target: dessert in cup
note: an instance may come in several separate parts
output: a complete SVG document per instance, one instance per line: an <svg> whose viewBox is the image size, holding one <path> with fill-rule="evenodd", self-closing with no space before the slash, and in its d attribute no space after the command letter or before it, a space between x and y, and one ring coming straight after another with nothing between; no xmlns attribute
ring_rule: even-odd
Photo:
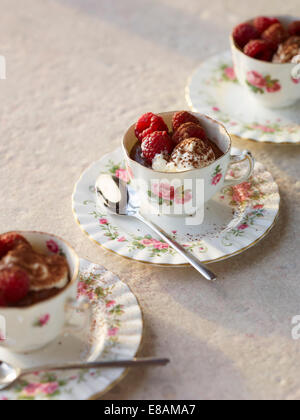
<svg viewBox="0 0 300 420"><path fill-rule="evenodd" d="M0 345L14 352L28 352L37 350L47 345L60 335L65 326L67 313L74 308L86 310L86 302L76 302L76 296L79 266L79 259L72 247L63 240L53 235L39 232L11 232L0 236L0 314L6 322L6 337L2 337Z"/></svg>
<svg viewBox="0 0 300 420"><path fill-rule="evenodd" d="M192 252L204 263L210 263L230 258L248 249L268 234L276 222L278 215L280 198L277 185L271 174L260 162L256 162L253 176L246 182L239 185L221 190L205 205L205 217L203 223L197 226L186 223L182 217L174 217L142 213L148 217L188 250ZM134 218L112 216L106 208L98 206L99 201L96 189L91 186L96 184L99 174L106 174L110 177L118 178L132 187L126 168L125 158L121 159L122 149L118 148L100 158L82 173L75 186L73 196L73 213L78 226L93 243L128 259L163 266L181 267L186 263L184 259L149 229ZM232 166L229 176L238 179L249 169L246 161ZM236 155L241 152L233 147L232 153Z"/></svg>
<svg viewBox="0 0 300 420"><path fill-rule="evenodd" d="M241 24L235 27L231 36L231 45L236 76L241 84L245 87L253 98L264 106L271 108L282 108L290 106L297 102L300 98L300 21L292 17L280 16L282 17L258 17Z"/></svg>
<svg viewBox="0 0 300 420"><path fill-rule="evenodd" d="M204 115L184 111L178 112L173 111L157 115L150 113L143 115L136 124L131 126L124 136L123 147L127 168L134 185L140 196L141 205L149 208L149 204L158 213L168 215L191 215L202 208L205 202L209 201L222 188L239 184L249 179L253 171L254 161L250 153L246 151L238 155L232 156L231 151L232 146L231 139L225 128L218 122ZM249 167L246 175L237 180L226 180L226 175L232 164L248 159ZM202 188L199 188L198 180L202 182Z"/></svg>
<svg viewBox="0 0 300 420"><path fill-rule="evenodd" d="M57 371L46 372L36 368L40 366L75 364L83 362L112 361L124 361L124 354L129 359L135 358L141 342L143 331L143 321L140 307L134 295L125 283L121 281L119 277L107 270L102 266L80 258L79 280L77 294L77 300L83 296L89 299L91 303L92 313L90 324L73 335L62 333L49 345L32 353L24 354L18 354L0 346L0 360L12 366L16 366L23 370L34 370L34 374L28 374L14 386L0 392L0 400L82 400L98 398L124 377L125 369L102 369L95 374L95 370L88 369L81 372L77 370ZM82 314L75 313L71 323L81 324ZM41 322L35 329L42 329L46 328ZM4 363L1 373L6 375L7 371ZM58 249L53 246L53 251Z"/></svg>
<svg viewBox="0 0 300 420"><path fill-rule="evenodd" d="M239 83L236 77L233 64L231 50L216 54L200 64L188 81L186 89L186 100L192 110L209 115L213 118L222 122L231 136L235 136L259 142L265 142L277 144L288 144L295 145L300 143L300 100L292 107L274 109L268 108L260 104L249 96L249 87L245 87Z"/></svg>

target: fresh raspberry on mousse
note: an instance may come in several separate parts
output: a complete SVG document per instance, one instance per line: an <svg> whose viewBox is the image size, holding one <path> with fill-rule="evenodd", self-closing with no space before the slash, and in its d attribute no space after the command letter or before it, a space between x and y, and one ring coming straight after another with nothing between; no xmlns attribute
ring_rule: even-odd
<svg viewBox="0 0 300 420"><path fill-rule="evenodd" d="M300 36L300 21L295 21L291 23L288 28L288 31L291 36Z"/></svg>
<svg viewBox="0 0 300 420"><path fill-rule="evenodd" d="M199 122L196 124L192 122L187 122L179 127L179 129L173 134L173 138L172 139L175 145L178 145L180 142L189 138L196 138L204 140L206 139L206 133L204 129L200 126Z"/></svg>
<svg viewBox="0 0 300 420"><path fill-rule="evenodd" d="M182 111L174 114L172 121L173 128L174 132L180 128L180 126L186 123L191 122L197 124L199 124L199 122L197 118L193 115L190 113L186 111Z"/></svg>
<svg viewBox="0 0 300 420"><path fill-rule="evenodd" d="M158 131L164 131L168 132L168 128L163 119L159 116L152 113L146 113L139 119L135 127L135 133L138 140L142 142L144 138L150 134L155 132Z"/></svg>
<svg viewBox="0 0 300 420"><path fill-rule="evenodd" d="M159 154L165 153L169 155L173 152L174 144L169 134L165 131L156 131L143 139L142 148L142 153L144 157L148 162L152 164L154 157Z"/></svg>
<svg viewBox="0 0 300 420"><path fill-rule="evenodd" d="M5 268L0 271L0 306L7 306L12 305L17 303L27 296L28 292L29 292L30 282L29 278L26 272L22 270L17 267L11 266L12 267Z"/></svg>
<svg viewBox="0 0 300 420"><path fill-rule="evenodd" d="M278 23L280 23L278 19L277 18L261 16L254 19L253 24L254 26L260 34L261 34L266 30L272 25Z"/></svg>
<svg viewBox="0 0 300 420"><path fill-rule="evenodd" d="M4 234L0 235L0 258L2 258L3 257L17 245L21 243L25 244L29 246L31 246L30 245L26 239L20 235L16 233L6 233L8 234Z"/></svg>
<svg viewBox="0 0 300 420"><path fill-rule="evenodd" d="M249 41L260 38L260 34L254 26L248 23L243 23L237 26L236 26L233 32L233 37L236 43L240 48L244 48L244 47Z"/></svg>
<svg viewBox="0 0 300 420"><path fill-rule="evenodd" d="M262 39L269 43L270 46L275 50L277 50L278 46L286 40L288 36L287 32L281 23L276 23L272 25L268 28L268 29L264 31L262 35Z"/></svg>
<svg viewBox="0 0 300 420"><path fill-rule="evenodd" d="M271 61L271 60L273 56L273 51L269 44L266 41L262 40L251 40L244 48L244 53L250 57L264 61Z"/></svg>

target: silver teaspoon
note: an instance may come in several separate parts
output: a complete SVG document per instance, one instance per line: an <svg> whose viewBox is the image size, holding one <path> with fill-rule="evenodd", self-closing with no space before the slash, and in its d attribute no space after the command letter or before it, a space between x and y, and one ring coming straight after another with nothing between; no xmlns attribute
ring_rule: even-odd
<svg viewBox="0 0 300 420"><path fill-rule="evenodd" d="M4 362L0 362L0 391L8 388L11 386L22 377L39 371L41 372L75 370L106 368L133 368L151 366L166 366L171 360L163 358L141 358L139 359L125 360L84 363L65 363L62 365L51 365L39 366L29 369L21 369Z"/></svg>
<svg viewBox="0 0 300 420"><path fill-rule="evenodd" d="M140 213L140 208L138 196L135 190L129 185L112 175L104 174L97 179L96 186L97 195L99 204L104 207L112 214L120 216L127 216L136 218L145 224L149 227L182 256L206 279L210 281L216 281L216 275L212 272L193 255L185 250L186 249L175 241L161 228L149 220Z"/></svg>

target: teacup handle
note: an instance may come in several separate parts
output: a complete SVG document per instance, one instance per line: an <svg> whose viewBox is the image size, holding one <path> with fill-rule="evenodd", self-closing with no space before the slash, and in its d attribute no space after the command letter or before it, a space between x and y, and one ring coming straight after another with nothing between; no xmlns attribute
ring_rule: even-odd
<svg viewBox="0 0 300 420"><path fill-rule="evenodd" d="M300 55L298 55L293 58L292 63L296 64L297 65L293 67L291 74L292 74L292 78L296 80L300 80Z"/></svg>
<svg viewBox="0 0 300 420"><path fill-rule="evenodd" d="M237 154L232 155L230 159L231 159L230 167L235 164L245 162L243 161L248 161L249 164L249 168L246 175L237 179L231 180L225 180L224 187L228 187L238 185L249 180L253 173L255 164L255 160L252 155L250 151L244 150Z"/></svg>
<svg viewBox="0 0 300 420"><path fill-rule="evenodd" d="M76 333L85 332L89 326L91 321L92 313L92 308L89 299L85 297L80 297L79 299L69 298L65 304L66 320L64 331L72 334ZM72 315L72 311L74 314L74 310L75 312L84 314L83 321L79 326L78 323L72 323L71 321Z"/></svg>

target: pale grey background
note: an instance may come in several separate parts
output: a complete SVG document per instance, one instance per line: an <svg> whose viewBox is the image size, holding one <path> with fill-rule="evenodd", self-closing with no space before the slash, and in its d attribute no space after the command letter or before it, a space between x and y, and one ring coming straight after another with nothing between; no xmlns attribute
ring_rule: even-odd
<svg viewBox="0 0 300 420"><path fill-rule="evenodd" d="M234 143L248 148L269 168L280 185L282 204L280 221L267 239L244 254L213 266L220 279L215 285L206 283L191 269L162 269L128 261L107 252L90 242L81 232L73 219L71 208L71 193L79 175L91 162L117 147L124 131L143 112L150 110L155 112L186 108L184 93L187 78L200 61L213 54L228 49L228 33L231 27L242 19L263 13L300 13L298 0L281 1L242 0L0 0L1 53L7 58L7 80L0 82L1 107L0 176L1 205L0 218L1 232L13 229L36 229L59 234L71 242L81 256L102 264L115 272L133 288L143 308L145 321L145 340L141 355L170 356L173 363L165 369L133 371L105 397L111 399L255 399L300 399L300 343L291 340L291 318L300 312L299 256L300 148L294 147L257 144L246 140Z"/></svg>

